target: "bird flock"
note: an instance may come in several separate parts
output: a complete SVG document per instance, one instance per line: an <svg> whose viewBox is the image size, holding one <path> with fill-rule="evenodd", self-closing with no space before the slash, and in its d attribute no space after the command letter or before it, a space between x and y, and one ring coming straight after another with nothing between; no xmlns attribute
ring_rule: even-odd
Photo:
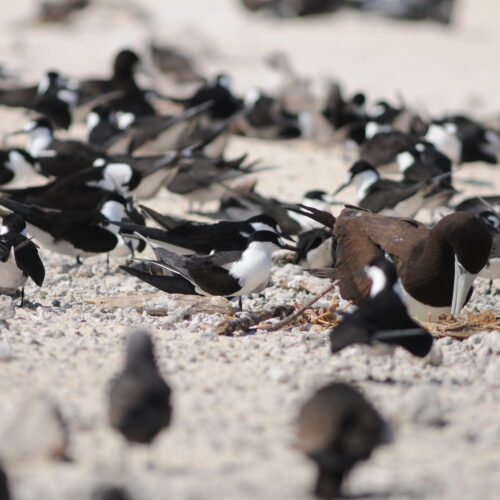
<svg viewBox="0 0 500 500"><path fill-rule="evenodd" d="M492 280L499 277L500 196L472 197L454 205L454 172L478 161L496 168L500 151L500 132L493 126L463 115L425 116L404 105L380 101L369 107L366 94L359 92L348 97L338 82L331 82L323 100L313 95L282 53L273 55L268 61L284 82L275 94L252 88L242 98L233 92L228 74L205 79L179 52L152 45L150 54L157 69L197 86L190 95L169 95L139 86L134 75L142 60L133 50L123 49L116 56L108 79L75 79L50 70L35 85L24 86L4 80L0 88L0 106L25 108L31 116L22 130L6 130L0 157L0 204L3 220L0 232L0 292L23 296L28 277L41 287L45 278L44 251L50 251L75 258L78 266L87 257L100 254L121 259L119 268L109 272L126 273L166 293L238 298L240 309L246 307L243 298L268 287L276 249L290 251L294 262L312 274L333 281L346 305L340 324L329 332L332 355L352 344L361 344L377 354L391 354L397 346L422 359L433 349L433 337L418 321L437 320L441 313L458 314L471 297L473 281L479 274ZM319 467L314 493L323 499L341 495L343 478L358 461L368 459L374 448L391 440L390 427L363 394L346 383L334 382L318 389L301 407L297 421L298 447ZM233 134L278 141L302 138L328 140L342 148L349 165L343 185L306 192L301 203L266 197L258 192L257 174L266 168L247 155L228 159L224 149ZM124 370L110 382L108 422L131 443L149 443L172 422L171 390L156 365L153 341L147 332L137 331L129 335ZM203 214L206 222L160 213L142 202L153 199L165 189L188 200L193 214ZM86 120L87 140L57 138L61 129L71 130L72 125ZM356 198L347 204L338 197L349 186L356 188ZM8 481L3 470L0 479L1 498L8 498ZM14 136L27 137L24 147L8 145ZM207 201L220 204L214 212L202 211ZM431 212L431 226L414 219ZM331 211L344 206L336 217ZM252 181L237 183L249 175Z"/></svg>

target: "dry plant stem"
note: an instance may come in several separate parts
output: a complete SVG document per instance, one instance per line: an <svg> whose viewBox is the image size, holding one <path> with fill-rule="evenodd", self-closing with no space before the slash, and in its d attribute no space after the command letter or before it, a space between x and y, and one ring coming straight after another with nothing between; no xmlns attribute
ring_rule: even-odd
<svg viewBox="0 0 500 500"><path fill-rule="evenodd" d="M288 316L282 320L272 324L267 324L259 326L259 329L270 331L275 331L285 326L301 315L315 303L329 292L334 289L337 284L337 280L332 282L328 287L304 306L292 314Z"/></svg>
<svg viewBox="0 0 500 500"><path fill-rule="evenodd" d="M222 322L217 326L216 334L220 335L231 336L236 330L246 330L265 320L276 317L283 317L291 313L293 310L293 306L277 306L275 307L253 313L248 313L241 317L236 319Z"/></svg>

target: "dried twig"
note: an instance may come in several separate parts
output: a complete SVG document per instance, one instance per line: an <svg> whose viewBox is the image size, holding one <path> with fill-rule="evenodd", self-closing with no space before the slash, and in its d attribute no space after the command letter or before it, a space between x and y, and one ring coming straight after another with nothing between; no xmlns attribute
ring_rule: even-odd
<svg viewBox="0 0 500 500"><path fill-rule="evenodd" d="M311 301L301 308L283 319L275 323L271 324L260 325L259 328L269 331L275 331L287 325L301 315L315 303L329 292L334 289L338 281L334 281L318 295L314 297Z"/></svg>
<svg viewBox="0 0 500 500"><path fill-rule="evenodd" d="M278 317L282 318L294 311L292 306L277 306L272 308L261 311L244 313L238 318L221 322L217 327L217 334L220 335L230 336L238 330L247 330L261 322L271 318Z"/></svg>

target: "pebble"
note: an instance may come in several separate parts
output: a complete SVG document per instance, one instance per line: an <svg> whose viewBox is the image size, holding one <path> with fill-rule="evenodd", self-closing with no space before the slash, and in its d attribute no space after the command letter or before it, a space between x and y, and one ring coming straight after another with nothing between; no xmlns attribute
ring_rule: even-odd
<svg viewBox="0 0 500 500"><path fill-rule="evenodd" d="M434 386L428 385L412 388L403 396L402 405L399 410L406 418L415 423L422 425L440 427L446 423L444 414L444 410L437 390Z"/></svg>
<svg viewBox="0 0 500 500"><path fill-rule="evenodd" d="M6 341L2 341L1 343L0 341L0 361L3 362L7 362L12 360L13 358L12 348L10 343Z"/></svg>
<svg viewBox="0 0 500 500"><path fill-rule="evenodd" d="M498 359L492 359L486 369L484 374L486 382L490 385L494 387L500 387L500 363Z"/></svg>
<svg viewBox="0 0 500 500"><path fill-rule="evenodd" d="M0 295L0 321L4 321L10 319L14 317L16 313L16 309L13 298L9 296L4 295Z"/></svg>
<svg viewBox="0 0 500 500"><path fill-rule="evenodd" d="M34 395L26 399L21 405L13 421L5 430L0 441L0 454L6 463L20 463L30 460L37 460L60 459L64 457L69 443L69 438L67 427L55 402L46 395Z"/></svg>

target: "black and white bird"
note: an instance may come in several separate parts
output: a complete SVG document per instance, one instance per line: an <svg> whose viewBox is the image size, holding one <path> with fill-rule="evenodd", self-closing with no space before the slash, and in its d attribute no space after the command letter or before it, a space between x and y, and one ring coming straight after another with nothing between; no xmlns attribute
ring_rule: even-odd
<svg viewBox="0 0 500 500"><path fill-rule="evenodd" d="M451 173L452 163L450 159L442 153L437 150L435 146L425 141L419 141L414 146L400 153L396 158L399 172L402 174L402 179L407 183L415 183L431 179L440 175Z"/></svg>
<svg viewBox="0 0 500 500"><path fill-rule="evenodd" d="M149 334L143 331L138 331L131 334L128 339L126 351L126 359L124 369L110 382L108 413L109 422L113 428L122 434L129 443L150 444L161 431L170 425L172 416L171 389L162 377L156 362L153 343Z"/></svg>
<svg viewBox="0 0 500 500"><path fill-rule="evenodd" d="M350 168L346 182L337 189L334 195L352 184L357 188L357 205L362 208L370 210L375 213L404 217L414 217L421 208L434 208L441 205L447 205L448 201L456 192L449 181L438 178L411 184L382 178L375 168L367 162L359 160Z"/></svg>
<svg viewBox="0 0 500 500"><path fill-rule="evenodd" d="M380 414L364 396L356 388L341 382L333 382L318 389L301 407L297 421L297 447L311 459L319 467L314 489L315 496L324 499L332 499L341 496L342 484L346 475L358 462L368 459L375 448L382 444L390 442L392 437L390 429Z"/></svg>
<svg viewBox="0 0 500 500"><path fill-rule="evenodd" d="M17 214L8 214L3 217L3 221L0 230L0 293L15 294L20 287L21 289L21 306L23 305L24 295L24 286L28 278L31 278L38 286L42 286L45 276L45 268L38 254L38 248L26 235L26 223L23 217Z"/></svg>
<svg viewBox="0 0 500 500"><path fill-rule="evenodd" d="M153 270L150 272L126 266L120 266L125 271L168 293L176 293L211 296L239 297L253 293L261 292L268 284L272 263L272 253L281 248L295 251L294 247L282 243L276 233L269 231L256 231L248 237L247 247L242 251L217 252L210 255L199 255L181 256L159 247L153 247L157 261L145 261ZM161 275L164 269L177 275L169 276ZM159 267L159 271L154 270Z"/></svg>
<svg viewBox="0 0 500 500"><path fill-rule="evenodd" d="M388 351L392 351L396 346L400 346L416 356L423 357L429 353L433 344L433 338L430 333L409 317L407 309L400 296L401 290L395 266L386 257L377 257L363 270L371 281L370 296L362 301L353 313L344 313L342 321L330 333L330 344L332 353L336 353L348 346L354 344L363 344L373 346L383 345Z"/></svg>
<svg viewBox="0 0 500 500"><path fill-rule="evenodd" d="M161 229L124 222L119 224L120 228L126 232L137 233L146 238L150 243L166 249L179 255L187 255L195 253L208 255L214 252L227 251L241 251L246 248L249 236L254 232L263 230L278 233L277 223L272 217L265 215L258 215L243 221L223 221L215 223L209 223L172 218L158 213L147 207L143 207L143 211L166 229Z"/></svg>
<svg viewBox="0 0 500 500"><path fill-rule="evenodd" d="M89 211L74 211L47 209L31 205L27 205L5 198L0 198L0 205L15 213L24 217L28 234L36 238L36 240L42 247L59 254L75 257L78 259L102 253L112 252L117 255L126 255L135 250L141 251L145 247L144 242L130 239L121 236L119 228L108 221L120 221L130 217L131 210L126 201L116 195L104 201L97 210Z"/></svg>
<svg viewBox="0 0 500 500"><path fill-rule="evenodd" d="M0 105L12 107L22 107L43 114L52 122L54 126L67 129L70 125L72 120L71 111L77 100L77 94L75 90L73 81L63 77L57 71L47 71L42 77L37 85L33 86L0 90Z"/></svg>
<svg viewBox="0 0 500 500"><path fill-rule="evenodd" d="M220 199L227 191L230 183L241 177L262 171L270 167L256 167L254 162L244 166L245 154L237 160L213 159L198 153L183 155L179 161L179 169L173 180L166 185L168 191L180 195L188 201L191 210L195 202L201 205L209 201Z"/></svg>
<svg viewBox="0 0 500 500"><path fill-rule="evenodd" d="M210 115L213 120L224 120L235 114L243 108L243 100L233 95L231 91L231 84L229 76L225 74L219 74L212 80L204 83L190 96L186 98L180 98L167 96L163 96L173 102L182 105L185 109L209 102L214 102L210 110Z"/></svg>
<svg viewBox="0 0 500 500"><path fill-rule="evenodd" d="M30 154L23 150L15 148L11 149L0 150L0 186L3 188L15 188L38 185L47 183L47 177L43 175L39 172L39 167L37 162Z"/></svg>
<svg viewBox="0 0 500 500"><path fill-rule="evenodd" d="M34 158L35 158L40 166L40 170L44 175L57 177L67 175L81 169L92 166L95 161L100 158L105 157L105 152L99 148L83 142L75 140L59 140L54 137L54 131L51 123L45 116L31 121L22 129L9 134L10 136L20 134L30 134L26 148L27 152Z"/></svg>
<svg viewBox="0 0 500 500"><path fill-rule="evenodd" d="M133 117L144 116L148 116L156 114L154 107L149 100L153 95L149 92L140 88L135 79L135 72L140 66L141 61L139 56L133 51L129 49L123 49L114 58L112 74L109 79L90 79L79 81L78 88L79 104L85 103L94 100L100 96L105 95L109 95L119 91L120 95L107 101L106 105L117 111L124 113L130 113Z"/></svg>
<svg viewBox="0 0 500 500"><path fill-rule="evenodd" d="M304 217L300 214L293 214L289 213L288 208L291 204L277 199L264 196L258 193L253 185L251 188L244 191L238 191L234 190L227 193L221 198L218 211L211 213L200 213L200 214L214 219L233 220L242 220L260 214L265 214L274 218L277 222L283 234L290 235L296 235L303 231L317 227L321 227L321 225L312 220L307 221L308 217ZM302 200L304 205L311 207L323 207L319 209L328 211L332 203L335 203L331 197L325 191L317 190L305 192Z"/></svg>
<svg viewBox="0 0 500 500"><path fill-rule="evenodd" d="M485 267L480 272L478 276L491 280L500 278L500 212L498 208L500 204L500 196L490 196L488 197L474 197L466 199L454 207L456 211L463 211L468 212L478 217L485 223L489 230L492 240L492 245L488 261Z"/></svg>
<svg viewBox="0 0 500 500"><path fill-rule="evenodd" d="M319 227L298 234L297 251L294 259L294 263L304 268L320 268L331 267L333 264L333 252L332 247L334 239L331 229Z"/></svg>

